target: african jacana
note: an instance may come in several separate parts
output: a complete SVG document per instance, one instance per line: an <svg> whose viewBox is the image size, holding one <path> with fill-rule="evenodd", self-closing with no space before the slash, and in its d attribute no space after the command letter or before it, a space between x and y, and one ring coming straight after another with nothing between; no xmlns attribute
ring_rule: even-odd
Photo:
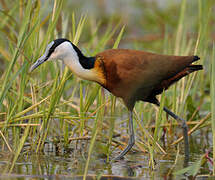
<svg viewBox="0 0 215 180"><path fill-rule="evenodd" d="M125 49L110 49L97 54L95 57L85 57L82 53L73 43L66 39L56 39L47 45L44 55L39 58L32 66L30 70L32 71L47 60L61 59L71 70L75 74L81 78L99 83L102 86L116 96L122 98L129 111L129 132L130 138L127 146L114 160L122 158L132 147L134 145L135 141L133 126L132 110L134 109L135 102L140 100L154 104L158 106L161 105L155 96L159 94L164 90L168 89L169 86L183 77L195 71L203 69L202 65L192 65L192 63L200 59L198 56L173 56L156 54L142 51ZM187 125L185 120L179 117L165 107L163 110L175 119L182 121L183 134L185 143L185 157L189 158L188 130Z"/></svg>

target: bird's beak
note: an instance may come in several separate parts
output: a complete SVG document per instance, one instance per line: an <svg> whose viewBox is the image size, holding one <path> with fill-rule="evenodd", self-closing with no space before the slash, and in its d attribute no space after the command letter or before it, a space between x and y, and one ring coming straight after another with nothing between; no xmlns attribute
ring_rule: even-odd
<svg viewBox="0 0 215 180"><path fill-rule="evenodd" d="M44 55L40 57L31 67L29 71L31 72L35 69L40 65L46 61L47 59L48 61L48 57L47 57Z"/></svg>

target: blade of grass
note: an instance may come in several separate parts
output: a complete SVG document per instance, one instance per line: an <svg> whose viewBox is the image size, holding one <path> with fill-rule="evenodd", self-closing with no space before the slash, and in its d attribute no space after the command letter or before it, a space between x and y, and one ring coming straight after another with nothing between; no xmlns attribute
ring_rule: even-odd
<svg viewBox="0 0 215 180"><path fill-rule="evenodd" d="M92 90L91 88L91 92L88 97L85 103L84 108L84 112L87 112L91 105L92 105L98 94L100 87L99 85L95 85L93 88Z"/></svg>
<svg viewBox="0 0 215 180"><path fill-rule="evenodd" d="M15 50L13 54L13 57L10 63L6 73L4 79L0 94L0 110L2 106L2 103L7 93L9 88L8 87L8 83L11 83L10 76L13 68L16 62L19 55L19 49L22 49L23 44L27 39L30 35L33 30L33 28L28 32L29 31L28 27L30 20L31 5L31 1L28 1L28 3L26 7L25 13L25 17L22 24L18 39L17 48Z"/></svg>
<svg viewBox="0 0 215 180"><path fill-rule="evenodd" d="M182 0L181 5L180 11L180 15L178 24L176 37L175 44L175 54L179 54L180 50L181 41L183 36L183 27L184 29L183 24L185 23L183 23L185 19L185 15L187 4L187 0Z"/></svg>
<svg viewBox="0 0 215 180"><path fill-rule="evenodd" d="M146 137L151 144L153 145L153 149L164 154L166 154L166 153L156 140L152 137L150 133L145 129L141 123L139 118L138 118L136 110L134 111L136 116L136 121L138 125L138 126L143 134L143 137Z"/></svg>
<svg viewBox="0 0 215 180"><path fill-rule="evenodd" d="M10 166L5 169L7 172L9 167L9 172L11 173L15 165L15 163L17 160L20 154L24 144L29 134L30 126L27 126L24 131L24 133L21 139L20 139L18 147L16 149L14 157L12 161L12 163L7 164Z"/></svg>
<svg viewBox="0 0 215 180"><path fill-rule="evenodd" d="M49 132L50 118L50 117L53 113L55 109L56 104L58 104L59 100L60 95L61 97L60 90L62 89L58 88L56 92L56 88L58 83L59 76L59 72L56 76L56 78L52 89L52 93L50 101L50 106L49 104L48 112L45 117L45 118L42 123L41 127L42 127L41 131L41 135L39 135L39 138L37 142L38 142L37 146L36 151L37 152L42 149L48 133Z"/></svg>
<svg viewBox="0 0 215 180"><path fill-rule="evenodd" d="M164 90L161 96L161 100L158 114L158 118L156 119L155 126L154 136L154 140L157 141L159 140L161 135L161 131L162 129L160 128L163 123L164 125L164 118L162 118L163 109L165 101L165 93Z"/></svg>
<svg viewBox="0 0 215 180"><path fill-rule="evenodd" d="M212 129L213 139L213 175L215 175L215 44L213 44L213 48L211 60L211 76L210 74L211 80L211 87L210 91L211 95L211 111L212 115L211 116Z"/></svg>
<svg viewBox="0 0 215 180"><path fill-rule="evenodd" d="M10 146L5 137L1 130L0 129L0 134L4 141L10 152L13 153L13 151Z"/></svg>
<svg viewBox="0 0 215 180"><path fill-rule="evenodd" d="M83 98L84 100L83 93L83 81L80 81L80 99L79 97L80 101L80 136L83 136L83 133L85 124L84 111L84 109L83 100L84 102Z"/></svg>
<svg viewBox="0 0 215 180"><path fill-rule="evenodd" d="M117 37L113 46L113 49L117 49L122 38L123 32L124 34L125 24L121 29L121 30Z"/></svg>
<svg viewBox="0 0 215 180"><path fill-rule="evenodd" d="M88 170L91 157L91 156L93 149L96 139L98 133L100 129L101 128L98 128L100 123L101 125L103 120L104 114L104 106L103 108L99 108L99 110L96 115L95 121L93 129L92 136L89 149L88 152L88 156L85 167L84 173L83 180L86 180ZM101 88L98 95L98 100L99 106L103 104L104 103L102 99L103 99L101 95Z"/></svg>
<svg viewBox="0 0 215 180"><path fill-rule="evenodd" d="M107 149L107 162L111 161L110 160L110 156L111 148L112 140L114 132L115 122L115 118L113 116L115 112L116 104L116 97L112 96L111 97L111 113L110 122L109 133L107 147L108 151Z"/></svg>
<svg viewBox="0 0 215 180"><path fill-rule="evenodd" d="M77 26L77 27L74 39L73 38L73 42L76 46L77 45L79 40L82 33L83 28L85 24L87 17L86 15L82 15Z"/></svg>
<svg viewBox="0 0 215 180"><path fill-rule="evenodd" d="M179 55L180 51L181 44L184 32L184 19L186 10L186 6L187 2L186 0L182 0L181 5L180 12L180 16L179 18L177 30L175 42L175 48L174 53L175 55ZM178 111L178 106L180 104L176 102L180 99L177 99L178 94L177 93L177 85L178 87L177 82L174 86L173 84L173 96L172 100L173 104L173 110L177 115Z"/></svg>
<svg viewBox="0 0 215 180"><path fill-rule="evenodd" d="M200 122L196 124L193 128L188 131L188 135L190 135L197 130L198 130L198 128L202 126L211 116L211 113L208 113L203 119L199 121ZM174 145L178 143L183 140L183 136L182 136L179 138L170 145Z"/></svg>

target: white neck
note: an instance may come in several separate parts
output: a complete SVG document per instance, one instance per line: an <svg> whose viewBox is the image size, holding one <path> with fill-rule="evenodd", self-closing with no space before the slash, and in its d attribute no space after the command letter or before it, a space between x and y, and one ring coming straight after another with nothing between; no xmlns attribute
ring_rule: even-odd
<svg viewBox="0 0 215 180"><path fill-rule="evenodd" d="M79 60L78 56L76 52L72 46L71 45L69 51L68 49L66 54L62 59L65 64L71 69L71 71L79 77L86 80L94 81L99 82L100 80L98 76L95 71L94 71L90 69L84 69L80 63Z"/></svg>

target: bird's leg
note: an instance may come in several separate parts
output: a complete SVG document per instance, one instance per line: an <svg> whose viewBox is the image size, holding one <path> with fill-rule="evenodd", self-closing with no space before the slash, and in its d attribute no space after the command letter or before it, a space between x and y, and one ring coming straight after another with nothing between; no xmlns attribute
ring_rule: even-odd
<svg viewBox="0 0 215 180"><path fill-rule="evenodd" d="M129 139L127 147L116 157L112 159L112 161L121 159L124 155L126 155L128 151L132 148L135 143L135 138L133 126L133 120L132 111L129 111Z"/></svg>
<svg viewBox="0 0 215 180"><path fill-rule="evenodd" d="M187 121L182 118L178 116L167 108L165 107L163 107L163 110L172 117L176 120L179 121L181 121L181 125L183 129L183 134L185 154L184 165L185 167L188 166L189 158L189 146L188 131L188 127L186 122ZM155 97L150 99L153 101L149 101L152 103L158 106L160 106L160 103Z"/></svg>
<svg viewBox="0 0 215 180"><path fill-rule="evenodd" d="M169 108L164 107L163 110L168 114L178 121L179 120L181 121L181 125L183 129L184 144L185 148L185 165L189 160L189 146L188 131L188 127L186 122L187 121L182 118L178 116L168 109Z"/></svg>
<svg viewBox="0 0 215 180"><path fill-rule="evenodd" d="M181 121L181 125L183 129L184 146L185 152L184 166L187 166L189 161L189 146L188 131L188 127L186 122L187 121L182 118L178 116L168 109L169 108L164 107L163 110L172 117L178 121ZM155 98L152 103L156 104L157 106L161 106L160 105L159 101Z"/></svg>

